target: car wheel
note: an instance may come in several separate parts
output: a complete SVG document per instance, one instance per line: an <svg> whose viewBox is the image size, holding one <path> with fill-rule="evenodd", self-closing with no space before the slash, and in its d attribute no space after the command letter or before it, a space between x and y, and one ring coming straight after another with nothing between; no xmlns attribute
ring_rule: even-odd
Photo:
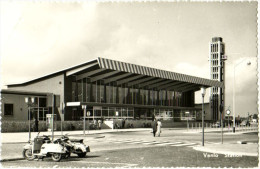
<svg viewBox="0 0 260 169"><path fill-rule="evenodd" d="M77 153L78 157L82 158L86 157L86 152L82 153L78 153L78 155Z"/></svg>

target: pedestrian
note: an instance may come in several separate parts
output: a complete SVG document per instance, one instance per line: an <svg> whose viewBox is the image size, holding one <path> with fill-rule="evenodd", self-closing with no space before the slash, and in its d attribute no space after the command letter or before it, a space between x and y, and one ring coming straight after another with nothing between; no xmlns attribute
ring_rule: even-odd
<svg viewBox="0 0 260 169"><path fill-rule="evenodd" d="M33 128L34 132L38 132L38 122L37 118L34 118L34 123Z"/></svg>
<svg viewBox="0 0 260 169"><path fill-rule="evenodd" d="M93 122L95 130L96 128L97 130L97 122L96 118Z"/></svg>
<svg viewBox="0 0 260 169"><path fill-rule="evenodd" d="M153 134L155 138L155 136L157 131L157 123L155 118L154 121L152 123Z"/></svg>
<svg viewBox="0 0 260 169"><path fill-rule="evenodd" d="M122 128L124 128L125 124L125 119L123 119L122 122Z"/></svg>
<svg viewBox="0 0 260 169"><path fill-rule="evenodd" d="M160 120L161 119L158 119L157 124L157 131L159 138L160 136L162 124Z"/></svg>
<svg viewBox="0 0 260 169"><path fill-rule="evenodd" d="M102 122L100 118L98 121L98 127L100 131L101 129L101 124Z"/></svg>

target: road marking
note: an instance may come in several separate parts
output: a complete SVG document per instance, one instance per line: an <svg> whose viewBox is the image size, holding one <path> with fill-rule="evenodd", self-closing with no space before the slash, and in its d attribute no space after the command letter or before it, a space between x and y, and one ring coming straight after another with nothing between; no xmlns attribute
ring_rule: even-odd
<svg viewBox="0 0 260 169"><path fill-rule="evenodd" d="M140 142L134 141L135 142L130 142L126 144L142 144L143 142L138 141Z"/></svg>
<svg viewBox="0 0 260 169"><path fill-rule="evenodd" d="M163 146L179 146L177 147L182 146L191 146L197 143L188 143L178 142L162 141L153 141L137 140L114 140L112 141L111 139L111 143L114 143L121 144L119 143L123 144L121 143L132 144L141 144L148 145Z"/></svg>
<svg viewBox="0 0 260 169"><path fill-rule="evenodd" d="M168 142L168 143L156 144L159 145L170 145L179 144L183 142L175 142L171 143L173 142Z"/></svg>
<svg viewBox="0 0 260 169"><path fill-rule="evenodd" d="M156 144L160 144L162 142L160 142L152 141L154 142L144 143L143 144L147 145Z"/></svg>
<svg viewBox="0 0 260 169"><path fill-rule="evenodd" d="M187 144L183 144L171 145L172 146L185 146L190 145L188 146L193 145L195 145L197 143L185 143Z"/></svg>

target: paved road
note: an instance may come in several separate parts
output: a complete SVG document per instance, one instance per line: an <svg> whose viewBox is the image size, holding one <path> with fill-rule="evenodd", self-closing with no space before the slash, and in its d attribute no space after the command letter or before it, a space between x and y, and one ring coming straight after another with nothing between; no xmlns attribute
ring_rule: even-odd
<svg viewBox="0 0 260 169"><path fill-rule="evenodd" d="M204 157L204 153L196 151L189 147L180 147L164 146L160 147L156 147L149 147L114 150L109 150L90 153L87 158L78 158L74 156L67 160L63 160L60 162L53 162L49 157L43 161L14 161L6 162L2 163L3 167L64 167L68 168L73 167L98 167L96 168L105 167L170 167L210 167L231 167L235 168L242 167L256 167L258 163L258 157L233 157L228 158L223 155L219 155L216 157Z"/></svg>
<svg viewBox="0 0 260 169"><path fill-rule="evenodd" d="M53 162L49 157L43 161L16 161L2 162L2 167L184 167L257 167L258 163L258 157L249 157L245 156L239 157L225 157L225 155L209 154L212 157L208 157L206 153L193 150L192 146L201 145L201 134L195 133L189 133L175 132L171 130L164 130L160 137L153 137L149 131L130 132L122 133L111 133L101 134L106 137L95 139L86 139L86 143L91 146L91 153L89 153L87 158L78 158L75 156L69 159L63 160L60 162ZM243 134L239 135L224 135L224 142L235 143L240 140L255 140L258 138L256 134ZM205 144L219 143L221 140L220 133L205 133ZM2 150L7 151L22 150L22 144L10 144L8 147L6 143Z"/></svg>

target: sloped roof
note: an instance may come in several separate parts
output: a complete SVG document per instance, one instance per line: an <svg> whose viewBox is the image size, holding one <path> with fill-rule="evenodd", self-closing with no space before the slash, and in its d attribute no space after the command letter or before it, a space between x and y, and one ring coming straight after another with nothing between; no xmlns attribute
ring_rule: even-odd
<svg viewBox="0 0 260 169"><path fill-rule="evenodd" d="M114 82L118 85L126 84L127 85L138 85L141 87L156 88L159 90L164 89L180 91L198 90L202 87L224 87L224 83L217 81L198 77L182 74L154 68L128 63L113 60L99 57L97 59L63 70L53 73L49 75L32 80L24 83L18 84L8 85L8 87L24 86L29 84L43 80L48 78L62 74L66 76L76 76L77 80L87 77L91 78L91 82L93 82L102 79L106 82L104 83Z"/></svg>

